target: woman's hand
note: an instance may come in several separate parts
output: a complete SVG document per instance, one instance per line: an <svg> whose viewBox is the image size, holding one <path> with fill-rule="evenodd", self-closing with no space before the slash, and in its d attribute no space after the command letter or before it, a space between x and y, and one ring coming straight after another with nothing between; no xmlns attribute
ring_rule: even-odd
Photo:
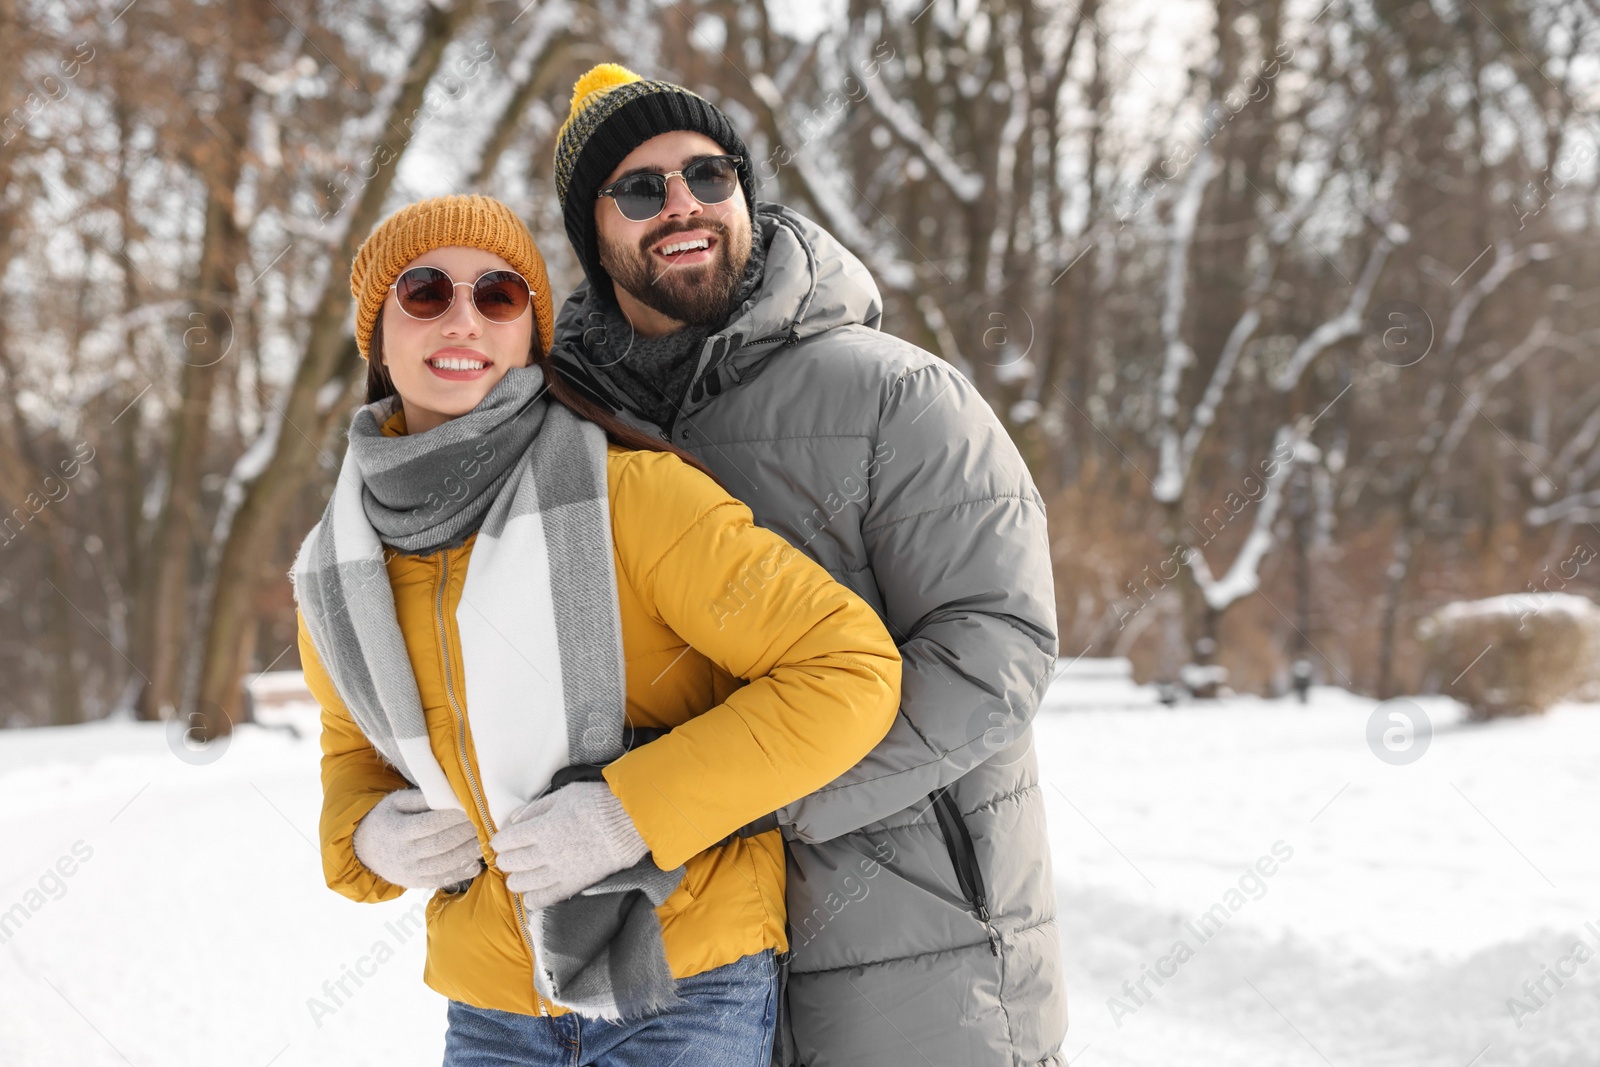
<svg viewBox="0 0 1600 1067"><path fill-rule="evenodd" d="M510 891L521 893L527 908L544 908L571 897L609 875L634 865L650 851L621 803L603 782L573 782L524 806L489 840Z"/></svg>
<svg viewBox="0 0 1600 1067"><path fill-rule="evenodd" d="M472 880L484 867L475 827L465 812L457 809L431 810L419 788L389 792L358 824L351 841L358 859L369 869L391 883L409 888L437 889Z"/></svg>

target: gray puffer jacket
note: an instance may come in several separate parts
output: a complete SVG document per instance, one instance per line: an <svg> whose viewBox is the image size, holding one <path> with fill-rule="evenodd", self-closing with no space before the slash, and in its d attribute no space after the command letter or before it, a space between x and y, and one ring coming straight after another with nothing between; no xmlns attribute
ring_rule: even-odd
<svg viewBox="0 0 1600 1067"><path fill-rule="evenodd" d="M1045 506L1018 452L990 408L965 377L929 352L878 330L882 300L861 262L810 220L777 205L757 204L755 234L769 249L762 286L721 331L707 338L680 413L668 427L656 427L632 412L601 359L589 359L584 335L595 321L586 284L567 301L557 322L554 357L568 379L593 399L699 456L751 509L757 522L780 533L877 609L904 656L902 707L887 737L845 776L777 812L789 852L787 998L774 1061L782 1067L1064 1066L1065 994L1045 813L1029 726L1051 677L1058 644ZM730 617L773 576L753 574L723 605Z"/></svg>

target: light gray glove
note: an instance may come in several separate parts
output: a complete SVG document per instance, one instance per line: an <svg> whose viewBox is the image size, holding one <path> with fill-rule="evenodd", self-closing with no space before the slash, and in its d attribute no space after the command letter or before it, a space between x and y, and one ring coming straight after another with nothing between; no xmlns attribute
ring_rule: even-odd
<svg viewBox="0 0 1600 1067"><path fill-rule="evenodd" d="M639 835L631 819L606 782L573 782L533 801L512 814L510 821L489 839L501 871L507 874L507 889L522 894L526 908L544 908L571 897L613 873L632 866L649 853L649 847Z"/></svg>
<svg viewBox="0 0 1600 1067"><path fill-rule="evenodd" d="M357 857L366 867L389 882L409 888L437 889L469 881L484 868L475 827L465 812L458 809L430 810L421 790L413 788L388 793L358 824L352 841Z"/></svg>

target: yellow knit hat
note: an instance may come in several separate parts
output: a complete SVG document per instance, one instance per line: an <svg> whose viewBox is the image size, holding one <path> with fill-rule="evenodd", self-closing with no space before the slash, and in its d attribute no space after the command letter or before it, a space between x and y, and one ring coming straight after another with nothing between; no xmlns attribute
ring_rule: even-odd
<svg viewBox="0 0 1600 1067"><path fill-rule="evenodd" d="M356 301L356 338L361 357L368 358L372 334L389 289L409 262L424 253L440 247L459 246L478 248L498 255L525 278L530 286L540 354L547 353L551 344L554 312L545 262L524 222L505 204L492 198L474 194L441 196L402 207L378 225L360 247L351 266L351 292Z"/></svg>

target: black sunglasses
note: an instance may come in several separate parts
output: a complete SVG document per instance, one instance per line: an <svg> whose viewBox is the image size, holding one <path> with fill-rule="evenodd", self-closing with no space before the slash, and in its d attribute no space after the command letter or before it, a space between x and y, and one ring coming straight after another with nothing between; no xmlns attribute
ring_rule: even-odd
<svg viewBox="0 0 1600 1067"><path fill-rule="evenodd" d="M680 176L691 194L701 205L710 206L727 201L739 185L738 167L743 157L727 155L703 157L676 171L665 173L644 172L623 177L599 190L596 196L611 197L624 217L635 222L648 221L657 217L664 209L667 198L667 184L670 177Z"/></svg>

